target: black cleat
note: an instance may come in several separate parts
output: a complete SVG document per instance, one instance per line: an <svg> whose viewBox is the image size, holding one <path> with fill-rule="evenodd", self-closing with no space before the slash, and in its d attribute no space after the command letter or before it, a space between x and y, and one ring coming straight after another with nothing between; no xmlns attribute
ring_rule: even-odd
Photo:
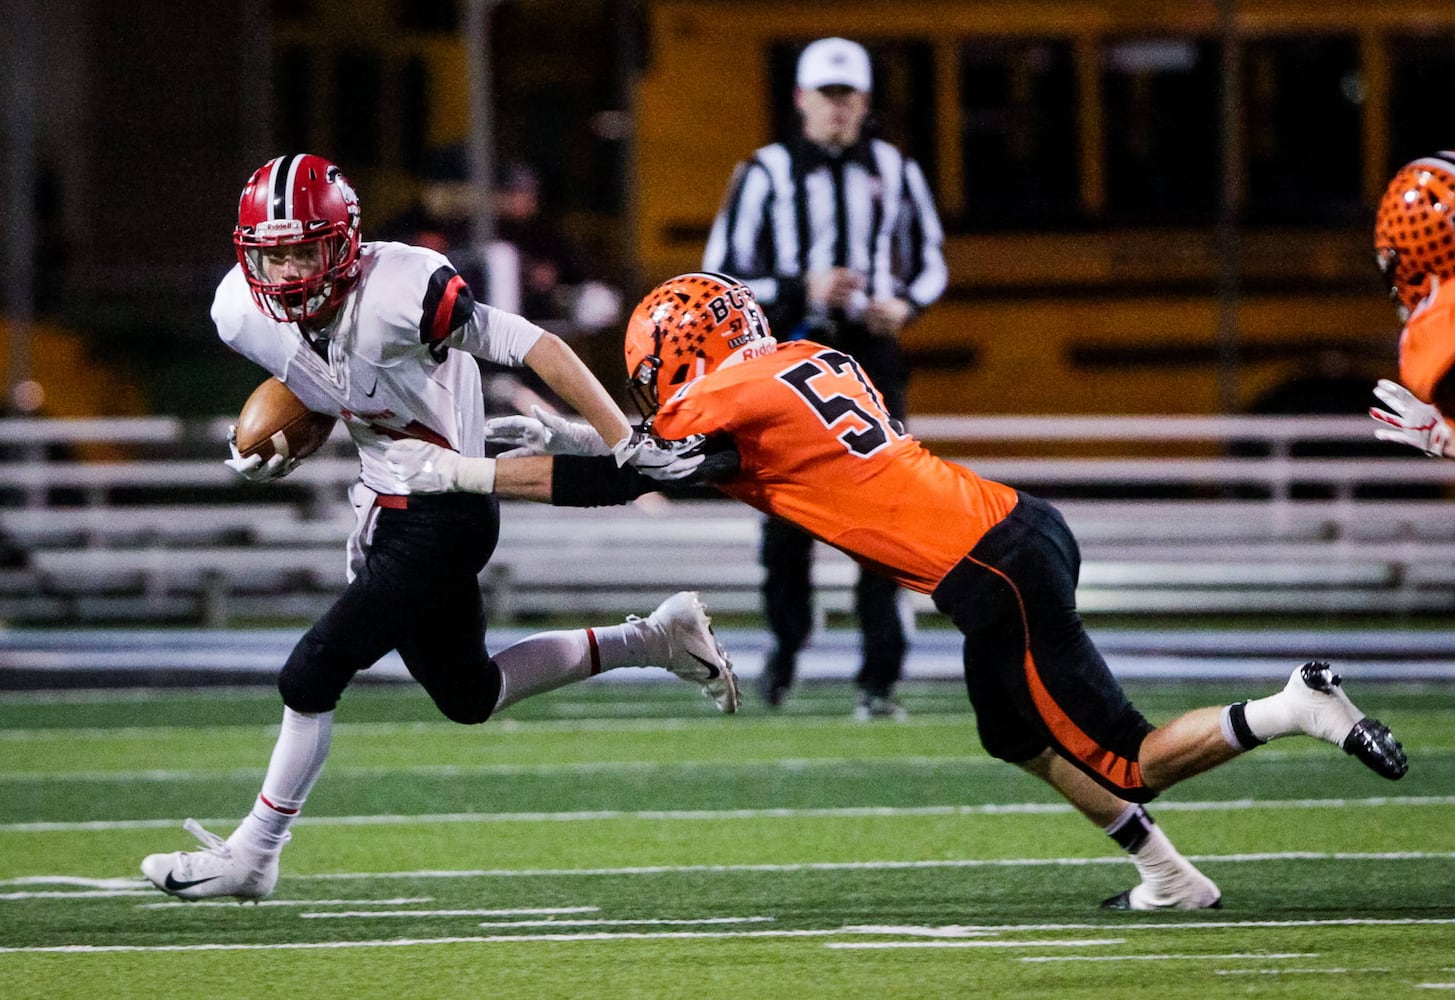
<svg viewBox="0 0 1455 1000"><path fill-rule="evenodd" d="M1355 725L1343 742L1342 750L1355 757L1380 776L1390 780L1399 780L1408 772L1408 760L1401 744L1384 724L1375 718L1366 716Z"/></svg>
<svg viewBox="0 0 1455 1000"><path fill-rule="evenodd" d="M1342 686L1342 680L1325 661L1310 661L1295 670L1283 692L1293 708L1296 721L1303 732L1338 746L1384 778L1397 781L1408 771L1408 762L1402 747L1385 725L1378 720L1367 716L1350 701Z"/></svg>

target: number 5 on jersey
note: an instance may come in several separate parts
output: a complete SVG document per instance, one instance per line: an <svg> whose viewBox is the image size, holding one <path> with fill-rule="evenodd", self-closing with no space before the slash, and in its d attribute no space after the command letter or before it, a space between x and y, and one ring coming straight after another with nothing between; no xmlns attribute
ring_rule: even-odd
<svg viewBox="0 0 1455 1000"><path fill-rule="evenodd" d="M839 351L826 350L777 374L777 378L796 392L852 455L868 458L893 441L903 437L902 427L885 410L882 399L853 358Z"/></svg>

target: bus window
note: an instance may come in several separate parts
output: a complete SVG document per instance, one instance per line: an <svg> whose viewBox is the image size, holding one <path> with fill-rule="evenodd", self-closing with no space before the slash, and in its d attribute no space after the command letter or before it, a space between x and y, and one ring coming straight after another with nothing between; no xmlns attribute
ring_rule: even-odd
<svg viewBox="0 0 1455 1000"><path fill-rule="evenodd" d="M965 222L971 229L1046 229L1075 225L1079 220L1079 165L1074 64L1071 43L1063 40L971 41L963 46L959 100L961 105Z"/></svg>
<svg viewBox="0 0 1455 1000"><path fill-rule="evenodd" d="M1391 35L1388 41L1392 74L1389 114L1391 139L1386 174L1391 175L1404 163L1435 150L1455 148L1455 127L1451 120L1455 102L1455 32L1415 36Z"/></svg>
<svg viewBox="0 0 1455 1000"><path fill-rule="evenodd" d="M1245 150L1248 166L1247 221L1252 224L1313 224L1362 223L1368 212L1361 195L1361 108L1365 95L1355 39L1350 36L1260 38L1244 43L1242 100Z"/></svg>
<svg viewBox="0 0 1455 1000"><path fill-rule="evenodd" d="M1108 220L1115 225L1205 225L1214 222L1220 197L1220 104L1221 46L1216 42L1192 38L1115 40L1105 48L1102 69L1102 92L1105 104L1106 159Z"/></svg>

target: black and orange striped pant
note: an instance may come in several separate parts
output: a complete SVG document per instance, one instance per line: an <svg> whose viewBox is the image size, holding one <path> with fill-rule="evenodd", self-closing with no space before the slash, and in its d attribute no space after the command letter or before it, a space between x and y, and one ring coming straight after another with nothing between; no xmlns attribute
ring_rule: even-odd
<svg viewBox="0 0 1455 1000"><path fill-rule="evenodd" d="M1088 635L1074 603L1081 556L1076 541L1059 512L1047 502L1021 492L1016 508L978 542L968 556L938 584L932 596L936 605L963 632L965 681L983 746L992 756L1011 762L1027 761L1050 747L1115 794L1131 801L1148 801L1157 794L1143 785L1138 758L1139 745L1153 728L1129 700Z"/></svg>

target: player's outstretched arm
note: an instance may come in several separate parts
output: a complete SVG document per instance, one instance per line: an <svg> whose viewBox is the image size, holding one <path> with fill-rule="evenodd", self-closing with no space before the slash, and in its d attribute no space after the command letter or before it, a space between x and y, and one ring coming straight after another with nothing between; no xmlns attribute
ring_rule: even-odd
<svg viewBox="0 0 1455 1000"><path fill-rule="evenodd" d="M615 449L631 439L632 427L625 415L590 370L562 339L546 331L525 355L524 361L562 400L583 417L610 448Z"/></svg>
<svg viewBox="0 0 1455 1000"><path fill-rule="evenodd" d="M1414 447L1433 457L1455 457L1455 449L1452 444L1455 434L1445 417L1437 407L1422 401L1402 385L1391 380L1381 378L1374 389L1375 396L1390 409L1371 407L1368 414L1381 426L1374 431L1377 438Z"/></svg>
<svg viewBox="0 0 1455 1000"><path fill-rule="evenodd" d="M485 423L486 442L513 446L500 455L501 459L535 455L613 456L619 465L629 465L648 478L665 482L693 479L705 459L698 438L686 441L664 441L640 430L634 430L628 439L610 449L592 427L533 406L533 418L519 415L493 418Z"/></svg>
<svg viewBox="0 0 1455 1000"><path fill-rule="evenodd" d="M384 457L394 480L394 491L403 494L425 494L447 492L472 492L565 506L606 506L626 503L658 487L632 467L618 467L612 456L532 456L496 459L463 457L449 449L413 438L389 443Z"/></svg>
<svg viewBox="0 0 1455 1000"><path fill-rule="evenodd" d="M661 487L659 481L647 475L648 469L632 465L618 466L613 456L585 456L571 455L504 457L499 459L462 457L455 451L410 438L388 444L385 455L386 464L395 480L394 490L402 494L459 491L495 494L501 497L530 500L560 506L601 506L622 504ZM693 474L705 468L703 452L677 457L663 449L663 465L658 468L664 478L678 468L688 471L676 477L685 484L698 484L707 481Z"/></svg>

